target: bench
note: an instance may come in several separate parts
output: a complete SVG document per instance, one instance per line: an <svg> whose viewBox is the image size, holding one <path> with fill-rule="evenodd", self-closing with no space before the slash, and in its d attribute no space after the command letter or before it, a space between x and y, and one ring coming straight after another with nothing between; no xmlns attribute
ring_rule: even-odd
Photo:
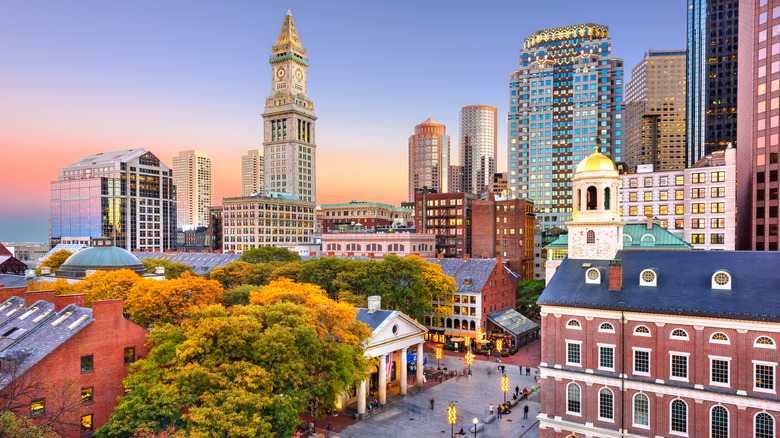
<svg viewBox="0 0 780 438"><path fill-rule="evenodd" d="M491 423L496 420L497 416L496 414L494 414L487 416L483 421L483 422L488 424Z"/></svg>
<svg viewBox="0 0 780 438"><path fill-rule="evenodd" d="M519 402L519 400L517 399L512 399L514 400L510 400L509 402L512 407L515 407Z"/></svg>
<svg viewBox="0 0 780 438"><path fill-rule="evenodd" d="M484 429L485 424L483 423L478 423L477 425L473 426L469 429L471 433L472 432L476 432L481 431Z"/></svg>

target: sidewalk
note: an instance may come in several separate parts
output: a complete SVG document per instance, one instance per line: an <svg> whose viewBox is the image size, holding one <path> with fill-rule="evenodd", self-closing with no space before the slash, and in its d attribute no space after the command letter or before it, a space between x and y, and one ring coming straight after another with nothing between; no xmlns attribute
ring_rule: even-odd
<svg viewBox="0 0 780 438"><path fill-rule="evenodd" d="M515 355L501 358L501 363L507 365L513 365L537 368L541 360L541 341L537 340L518 350ZM464 358L465 354L444 349L443 352L443 357L453 357ZM435 354L435 349L438 344L427 342L424 345L424 352ZM487 356L481 355L475 355L475 361L488 361ZM491 351L490 362L496 362L495 351ZM435 365L435 358L432 363L429 361L428 365Z"/></svg>

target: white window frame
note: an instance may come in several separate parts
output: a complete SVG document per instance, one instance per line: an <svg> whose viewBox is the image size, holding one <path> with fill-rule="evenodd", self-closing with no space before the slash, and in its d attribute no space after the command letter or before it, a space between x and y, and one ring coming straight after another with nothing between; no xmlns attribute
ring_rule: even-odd
<svg viewBox="0 0 780 438"><path fill-rule="evenodd" d="M605 422L614 423L614 418L616 413L615 404L615 392L606 386L599 389L597 393L598 400L597 407L598 411L597 412L598 420ZM606 390L610 392L612 396L612 404L611 408L612 414L612 419L601 417L601 399L600 395L603 390Z"/></svg>
<svg viewBox="0 0 780 438"><path fill-rule="evenodd" d="M683 329L678 327L679 328L674 328L670 333L670 339L677 340L686 340L686 341L690 339L688 334L686 330ZM685 333L685 336L673 335L673 333L678 330L679 330Z"/></svg>
<svg viewBox="0 0 780 438"><path fill-rule="evenodd" d="M757 416L762 413L769 415L772 420L772 424L773 428L772 431L774 436L776 436L777 428L775 421L775 418L772 413L765 410L761 410L763 411L756 412L753 417L751 425L751 432L752 436L755 436L756 432L757 420Z"/></svg>
<svg viewBox="0 0 780 438"><path fill-rule="evenodd" d="M616 344L609 344L597 343L598 353L598 364L597 368L600 370L615 372L615 364L616 360L615 353ZM612 350L612 368L602 367L601 365L601 348L608 348Z"/></svg>
<svg viewBox="0 0 780 438"><path fill-rule="evenodd" d="M708 424L709 436L712 436L713 412L716 407L721 407L725 409L727 413L727 423L726 425L727 437L731 436L730 432L731 426L731 419L732 421L731 413L726 405L719 403L710 407L709 412Z"/></svg>
<svg viewBox="0 0 780 438"><path fill-rule="evenodd" d="M652 349L646 348L632 347L632 371L633 375L646 376L650 377L652 368L651 367ZM643 351L648 353L648 372L640 372L636 371L636 358L635 351Z"/></svg>
<svg viewBox="0 0 780 438"><path fill-rule="evenodd" d="M631 413L632 417L632 426L635 427L645 429L650 429L650 401L651 399L649 395L642 392L638 392L634 394L631 400L632 409ZM636 409L635 404L636 397L640 395L645 396L648 401L648 424L646 425L639 424L635 422L636 415L635 410Z"/></svg>
<svg viewBox="0 0 780 438"><path fill-rule="evenodd" d="M753 360L753 372L752 377L754 385L753 390L757 392L772 394L776 394L777 382L777 362L771 362L765 361ZM757 365L770 366L773 368L773 381L772 388L774 389L758 388L756 385L756 377Z"/></svg>
<svg viewBox="0 0 780 438"><path fill-rule="evenodd" d="M759 335L754 341L754 347L759 348L772 349L776 349L776 345L775 340L768 336L764 335ZM771 345L765 344L761 344L757 343L758 339L760 339L761 338L767 338L771 340L772 344Z"/></svg>
<svg viewBox="0 0 780 438"><path fill-rule="evenodd" d="M645 325L639 325L635 327L633 331L633 335L636 336L651 337L652 333L652 331ZM644 327L648 329L649 333L643 333L635 331L640 327Z"/></svg>
<svg viewBox="0 0 780 438"><path fill-rule="evenodd" d="M658 274L655 270L651 269L646 269L642 271L641 272L639 278L639 285L642 286L657 286ZM653 278L652 281L645 281L643 277L644 277L645 272L649 272L653 274Z"/></svg>
<svg viewBox="0 0 780 438"><path fill-rule="evenodd" d="M582 330L582 324L579 320L575 319L571 319L567 321L566 326L567 329ZM579 325L571 325L569 324L573 321L574 321Z"/></svg>
<svg viewBox="0 0 780 438"><path fill-rule="evenodd" d="M732 359L731 357L727 357L719 356L709 355L710 363L709 374L710 386L730 387L730 373L732 368L730 363ZM712 377L713 365L714 360L726 361L728 364L727 383L717 382L713 381Z"/></svg>
<svg viewBox="0 0 780 438"><path fill-rule="evenodd" d="M730 343L730 339L728 335L723 332L714 332L710 335L709 342L711 343L724 344L729 345ZM714 335L716 335L717 334L723 334L728 339L724 341L723 340L719 340L713 339Z"/></svg>
<svg viewBox="0 0 780 438"><path fill-rule="evenodd" d="M583 341L571 340L566 340L566 348L565 352L566 356L565 358L566 362L565 362L567 366L573 366L582 367L583 353L582 345ZM579 355L580 363L575 363L569 362L569 346L574 344L579 345Z"/></svg>
<svg viewBox="0 0 780 438"><path fill-rule="evenodd" d="M669 423L668 425L669 433L674 435L687 437L689 436L690 426L690 407L686 401L679 397L672 399L669 403ZM686 408L686 415L685 419L686 425L686 431L685 433L677 431L673 431L671 427L672 423L672 405L675 400L680 400L685 404Z"/></svg>
<svg viewBox="0 0 780 438"><path fill-rule="evenodd" d="M583 397L582 388L577 382L571 382L566 385L566 413L570 415L578 416L582 416L583 405L582 400ZM576 385L579 389L579 394L580 412L569 411L569 392L568 390L570 385Z"/></svg>
<svg viewBox="0 0 780 438"><path fill-rule="evenodd" d="M691 370L690 353L684 352L669 351L669 379L678 381L689 382L690 380ZM673 368L673 363L672 356L682 356L686 357L686 376L685 378L673 376L672 372Z"/></svg>
<svg viewBox="0 0 780 438"><path fill-rule="evenodd" d="M711 281L711 289L728 290L732 290L732 285L733 279L730 273L724 270L719 270L712 274ZM725 285L720 285L715 282L715 276L720 273L725 273L728 277L728 281Z"/></svg>
<svg viewBox="0 0 780 438"><path fill-rule="evenodd" d="M599 324L599 327L598 332L607 333L615 333L614 324L613 324L609 322L603 322ZM611 326L613 328L611 329L604 329L603 330L602 325L607 324Z"/></svg>
<svg viewBox="0 0 780 438"><path fill-rule="evenodd" d="M588 284L601 284L601 271L598 269L594 268L590 268L586 270L585 275L585 283ZM590 279L588 275L590 271L595 271L598 275L598 277L594 279Z"/></svg>

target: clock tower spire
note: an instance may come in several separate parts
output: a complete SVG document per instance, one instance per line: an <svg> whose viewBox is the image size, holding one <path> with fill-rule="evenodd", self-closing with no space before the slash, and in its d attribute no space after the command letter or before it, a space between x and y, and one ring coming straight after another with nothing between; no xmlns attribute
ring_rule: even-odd
<svg viewBox="0 0 780 438"><path fill-rule="evenodd" d="M286 193L316 204L316 148L314 131L316 118L314 115L313 104L307 96L307 71L309 63L292 16L288 8L277 42L272 47L272 53L269 62L272 67L272 90L266 101L263 117L264 121L264 186L267 190Z"/></svg>

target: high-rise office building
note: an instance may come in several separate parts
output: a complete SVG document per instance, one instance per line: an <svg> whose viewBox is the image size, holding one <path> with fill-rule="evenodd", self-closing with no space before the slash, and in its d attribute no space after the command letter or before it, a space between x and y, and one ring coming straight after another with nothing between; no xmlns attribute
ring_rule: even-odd
<svg viewBox="0 0 780 438"><path fill-rule="evenodd" d="M287 193L304 201L316 203L316 170L315 117L312 103L307 94L307 69L309 65L306 50L302 47L293 18L288 10L276 44L272 48L272 54L269 61L272 66L272 91L266 102L263 115L264 123L264 190Z"/></svg>
<svg viewBox="0 0 780 438"><path fill-rule="evenodd" d="M623 161L622 145L623 83L623 59L611 58L611 42L607 26L593 24L583 24L539 31L525 39L520 55L520 69L511 74L508 123L508 185L514 197L533 199L537 217L544 229L565 228L565 223L572 218L572 196L571 179L574 167L591 153L598 150L618 163Z"/></svg>
<svg viewBox="0 0 780 438"><path fill-rule="evenodd" d="M131 251L144 250L166 250L175 248L176 212L176 198L172 171L151 152L139 148L129 150L92 154L59 170L59 180L51 182L51 240L53 245L75 237L92 238L103 236L113 238L114 245Z"/></svg>
<svg viewBox="0 0 780 438"><path fill-rule="evenodd" d="M470 193L479 195L482 189L490 185L492 177L496 169L497 143L497 110L494 106L482 105L472 105L461 108L459 123L459 136L460 160L463 167L463 190Z"/></svg>
<svg viewBox="0 0 780 438"><path fill-rule="evenodd" d="M463 188L463 166L459 165L450 165L448 171L448 176L447 191L450 193L456 193L464 191Z"/></svg>
<svg viewBox="0 0 780 438"><path fill-rule="evenodd" d="M264 188L263 183L264 178L263 176L264 158L260 150L250 150L246 155L242 156L241 163L242 187L242 196L248 196L254 193L263 193Z"/></svg>
<svg viewBox="0 0 780 438"><path fill-rule="evenodd" d="M730 142L737 147L737 87L738 17L739 0L688 0L687 34L686 103L687 119L686 123L687 151L686 167L690 167L704 156L726 148Z"/></svg>
<svg viewBox="0 0 780 438"><path fill-rule="evenodd" d="M202 227L208 226L209 220L209 209L212 205L212 160L203 151L193 150L181 151L178 157L173 157L173 182L176 187L177 201L177 223L179 227L187 226Z"/></svg>
<svg viewBox="0 0 780 438"><path fill-rule="evenodd" d="M780 0L744 0L740 2L739 57L739 113L737 159L737 249L759 251L778 251L780 197L778 191L780 164L779 156L780 152Z"/></svg>
<svg viewBox="0 0 780 438"><path fill-rule="evenodd" d="M639 164L651 164L656 171L671 170L679 170L685 168L686 151L685 130L685 51L658 51L650 50L632 70L631 79L626 87L625 100L625 138L624 159L631 172L635 172Z"/></svg>
<svg viewBox="0 0 780 438"><path fill-rule="evenodd" d="M408 193L410 202L414 202L416 190L425 187L439 193L446 192L449 182L448 173L450 166L450 138L446 133L446 127L430 118L415 127L415 134L409 137L408 144Z"/></svg>

